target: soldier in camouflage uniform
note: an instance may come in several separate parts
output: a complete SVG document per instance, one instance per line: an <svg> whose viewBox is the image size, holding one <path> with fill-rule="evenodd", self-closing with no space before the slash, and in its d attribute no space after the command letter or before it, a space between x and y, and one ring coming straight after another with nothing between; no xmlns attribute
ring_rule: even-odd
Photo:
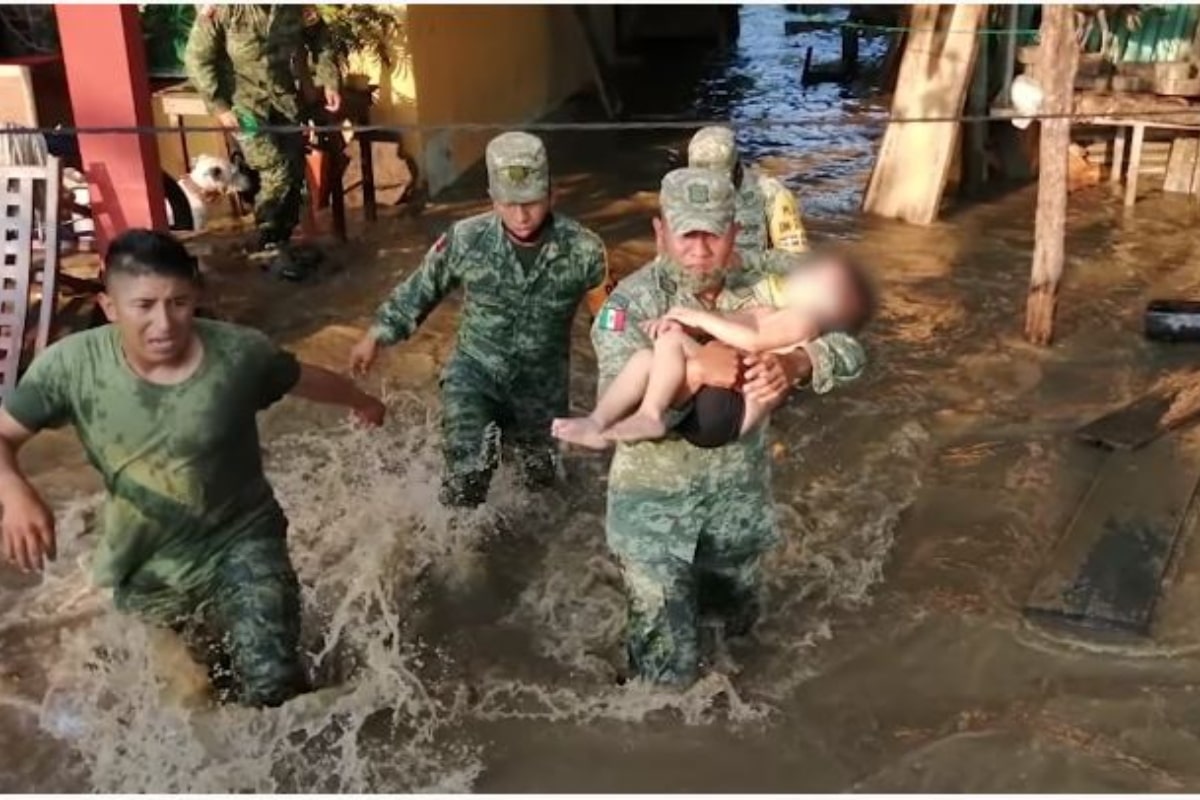
<svg viewBox="0 0 1200 800"><path fill-rule="evenodd" d="M316 58L315 83L323 89L325 109L335 113L341 105L339 72L327 40L326 28L312 5L205 5L198 13L186 48L185 65L190 81L224 127L234 130L247 163L259 173L260 183L254 211L259 233L257 249L270 254L286 244L298 222L304 193L304 141L300 133L255 132L258 127L269 125L296 125L302 120L301 79L307 79L309 52Z"/></svg>
<svg viewBox="0 0 1200 800"><path fill-rule="evenodd" d="M73 424L91 462L102 475L107 492L102 533L91 561L96 583L112 588L117 608L189 635L199 629L223 641L245 704L278 705L305 688L299 653L300 589L287 552L286 519L263 472L255 415L287 394L348 407L374 425L383 421L384 406L339 375L300 362L256 331L193 317L198 287L197 265L180 243L166 234L132 229L113 240L106 255L104 309L113 324L70 335L36 358L0 412L0 503L2 507L5 556L25 570L37 570L56 555L53 516L17 466L16 451L40 429ZM193 644L206 645L214 637L208 634Z"/></svg>
<svg viewBox="0 0 1200 800"><path fill-rule="evenodd" d="M793 194L778 180L746 168L740 163L733 131L727 127L711 126L702 129L693 136L688 148L688 164L692 167L711 169L729 177L736 187L736 220L739 226L737 248L739 252L759 252L770 249L779 249L795 253L808 251L808 243L798 204Z"/></svg>
<svg viewBox="0 0 1200 800"><path fill-rule="evenodd" d="M776 539L764 425L722 448L698 448L674 434L662 440L617 445L609 476L606 530L608 544L621 564L629 605L627 642L630 664L639 676L653 682L687 684L698 676L698 615L713 613L724 620L727 635L746 634L759 614L760 558ZM677 306L737 311L755 303L752 282L795 265L795 256L779 251L741 253L741 270L728 270L734 245L735 190L727 178L711 170L687 168L666 175L660 195L662 217L654 221L662 248L659 257L618 284L593 324L592 339L598 358L601 394L635 352L653 346L639 326ZM798 376L811 375L811 387L820 394L859 374L866 360L859 344L846 334L831 332L789 357L746 356L743 389L768 406L778 405ZM717 379L721 369L708 374L702 358L689 361L689 390L704 384L731 384L737 373Z"/></svg>
<svg viewBox="0 0 1200 800"><path fill-rule="evenodd" d="M557 467L557 447L550 434L552 420L568 411L570 327L580 302L587 298L593 311L604 301L608 279L605 249L599 237L576 222L551 210L549 168L543 143L532 135L511 131L490 141L485 156L493 210L455 223L434 244L414 274L396 288L377 313L375 322L351 355L351 369L362 372L372 365L379 345L392 345L408 338L442 299L461 285L465 293L455 350L442 375L444 477L441 498L444 504L471 508L485 501L497 455L493 431L498 429L506 445L511 445L527 486L544 486L553 481Z"/></svg>

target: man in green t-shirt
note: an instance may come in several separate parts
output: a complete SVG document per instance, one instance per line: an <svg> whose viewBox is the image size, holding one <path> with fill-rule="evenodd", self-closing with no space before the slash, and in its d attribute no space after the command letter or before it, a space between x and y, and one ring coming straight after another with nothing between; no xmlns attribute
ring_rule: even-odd
<svg viewBox="0 0 1200 800"><path fill-rule="evenodd" d="M364 423L382 424L385 409L381 402L334 373L300 362L255 330L194 317L199 285L196 263L179 241L164 233L132 229L113 240L106 255L101 305L112 324L66 337L36 359L0 412L0 500L5 556L25 571L35 571L56 554L52 514L17 466L17 450L40 429L73 424L90 460L102 476L108 493L102 533L92 564L96 583L113 589L116 608L177 629L197 619L223 640L245 704L277 705L303 691L305 683L298 652L300 619L299 587L286 547L286 519L263 472L255 415L288 394L350 408Z"/></svg>

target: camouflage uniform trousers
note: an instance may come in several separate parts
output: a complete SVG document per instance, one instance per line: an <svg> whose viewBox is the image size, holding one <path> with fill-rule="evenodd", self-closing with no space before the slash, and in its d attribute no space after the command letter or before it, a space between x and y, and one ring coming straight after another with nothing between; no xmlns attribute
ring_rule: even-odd
<svg viewBox="0 0 1200 800"><path fill-rule="evenodd" d="M699 498L676 494L623 491L610 491L607 514L608 540L621 565L628 605L626 641L629 664L637 677L658 684L690 685L698 676L700 660L699 628L702 619L715 617L723 623L726 636L737 637L748 634L761 613L761 557L777 541L769 496L765 492L733 493ZM699 531L691 561L664 545L686 528Z"/></svg>
<svg viewBox="0 0 1200 800"><path fill-rule="evenodd" d="M114 597L118 611L135 614L152 624L168 627L182 635L196 655L208 665L215 685L220 685L226 669L236 678L239 702L253 706L277 706L306 690L306 681L299 657L301 612L298 581L288 556L285 536L246 536L232 545L217 566L211 584L191 593L167 588L145 573L135 573L115 590Z"/></svg>
<svg viewBox="0 0 1200 800"><path fill-rule="evenodd" d="M443 504L456 507L476 507L484 502L501 453L496 444L501 444L505 453L514 456L522 483L531 490L552 485L557 474L558 448L550 433L553 418L566 415L568 408L568 388L567 365L539 376L539 380L519 381L505 387L473 358L459 354L448 363L441 380L443 415L443 448L445 467L440 500Z"/></svg>
<svg viewBox="0 0 1200 800"><path fill-rule="evenodd" d="M239 133L236 138L248 165L258 172L260 184L254 207L255 221L264 242L282 243L287 241L298 224L305 193L305 141L300 133ZM295 123L276 113L272 113L268 124L289 125Z"/></svg>

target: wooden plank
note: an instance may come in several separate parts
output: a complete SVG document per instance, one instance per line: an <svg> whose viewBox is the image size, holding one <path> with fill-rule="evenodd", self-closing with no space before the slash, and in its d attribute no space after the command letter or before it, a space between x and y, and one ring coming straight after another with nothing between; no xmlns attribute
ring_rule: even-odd
<svg viewBox="0 0 1200 800"><path fill-rule="evenodd" d="M59 218L61 179L61 163L57 157L49 157L46 166L45 190L43 196L45 205L44 215L45 227L44 258L40 272L41 296L40 312L35 343L35 356L47 347L50 340L57 307L57 281L59 265Z"/></svg>
<svg viewBox="0 0 1200 800"><path fill-rule="evenodd" d="M1035 223L1035 241L1026 309L1025 336L1033 344L1045 346L1052 342L1059 287L1065 256L1065 238L1067 199L1069 187L1068 157L1070 146L1070 119L1060 116L1040 120L1038 190ZM1039 50L1041 60L1039 66L1045 96L1043 112L1058 115L1071 112L1078 53L1075 42L1073 13L1070 7L1046 4L1043 8Z"/></svg>
<svg viewBox="0 0 1200 800"><path fill-rule="evenodd" d="M1135 204L1141 163L1142 149L1146 125L1142 123L1133 125L1133 135L1130 147L1129 164L1127 172L1124 205L1129 208Z"/></svg>
<svg viewBox="0 0 1200 800"><path fill-rule="evenodd" d="M955 117L961 115L978 48L977 31L985 15L985 5L922 5L913 6L907 44L902 59L891 111L894 117ZM961 125L956 122L889 123L864 196L863 211L918 224L931 224L937 217Z"/></svg>
<svg viewBox="0 0 1200 800"><path fill-rule="evenodd" d="M1190 194L1192 190L1193 176L1195 169L1200 140L1193 138L1178 137L1172 143L1163 188L1163 192Z"/></svg>
<svg viewBox="0 0 1200 800"><path fill-rule="evenodd" d="M1083 629L1119 631L1148 635L1164 575L1181 534L1200 479L1200 430L1194 429L1183 434L1159 439L1147 448L1132 452L1114 452L1107 458L1089 492L1085 496L1025 606L1024 613L1031 618Z"/></svg>
<svg viewBox="0 0 1200 800"><path fill-rule="evenodd" d="M1145 446L1171 429L1164 421L1177 395L1177 391L1161 390L1143 395L1132 402L1097 419L1078 429L1074 435L1083 442L1115 450L1132 450ZM1189 420L1185 418L1177 423L1174 427Z"/></svg>

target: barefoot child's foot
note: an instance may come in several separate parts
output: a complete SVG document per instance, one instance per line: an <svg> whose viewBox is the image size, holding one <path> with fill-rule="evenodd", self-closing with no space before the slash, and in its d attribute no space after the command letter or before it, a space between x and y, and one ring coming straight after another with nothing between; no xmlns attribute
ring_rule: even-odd
<svg viewBox="0 0 1200 800"><path fill-rule="evenodd" d="M602 450L610 448L612 443L604 437L598 424L589 417L579 418L556 418L552 424L552 435L556 438L569 443L597 450Z"/></svg>
<svg viewBox="0 0 1200 800"><path fill-rule="evenodd" d="M632 442L656 439L662 438L666 433L666 427L663 420L639 413L627 418L613 425L603 432L604 438L613 441Z"/></svg>

